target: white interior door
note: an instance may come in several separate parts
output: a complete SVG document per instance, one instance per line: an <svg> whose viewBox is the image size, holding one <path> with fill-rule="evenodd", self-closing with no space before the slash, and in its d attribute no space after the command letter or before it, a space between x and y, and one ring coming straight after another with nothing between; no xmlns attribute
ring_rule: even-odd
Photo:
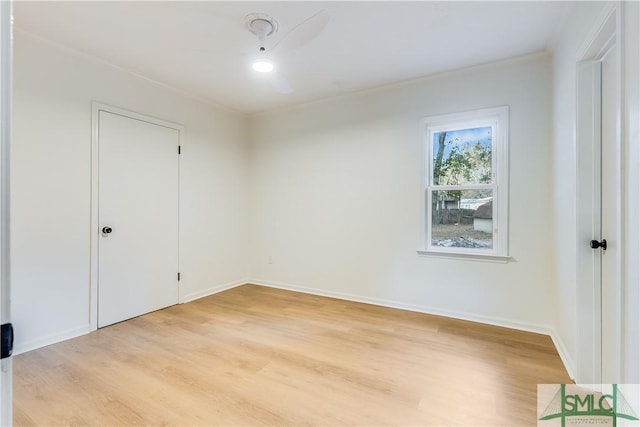
<svg viewBox="0 0 640 427"><path fill-rule="evenodd" d="M102 327L178 303L178 225L179 181L179 130L143 120L105 111L98 111L99 182L98 245L98 327Z"/></svg>
<svg viewBox="0 0 640 427"><path fill-rule="evenodd" d="M601 319L601 357L602 383L619 383L621 379L622 353L621 354L622 304L621 249L622 245L621 220L621 173L620 140L618 120L619 111L618 98L618 69L615 45L612 45L604 54L601 60L601 215L601 237L607 240L607 249L601 252Z"/></svg>
<svg viewBox="0 0 640 427"><path fill-rule="evenodd" d="M576 128L577 150L577 225L577 346L578 368L576 381L587 384L619 383L621 379L622 354L621 350L623 309L622 298L622 263L624 246L622 231L622 180L620 120L621 90L617 33L616 9L612 8L585 52L584 59L577 64L577 117ZM606 250L601 246L606 239Z"/></svg>

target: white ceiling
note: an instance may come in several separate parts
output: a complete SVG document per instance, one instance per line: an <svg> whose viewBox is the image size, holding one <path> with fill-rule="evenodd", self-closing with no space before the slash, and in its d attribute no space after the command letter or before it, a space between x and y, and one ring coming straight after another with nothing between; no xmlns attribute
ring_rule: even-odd
<svg viewBox="0 0 640 427"><path fill-rule="evenodd" d="M102 59L117 66L238 112L255 113L484 63L549 49L555 35L573 3L536 1L508 2L400 2L325 2L141 1L137 2L53 1L42 2L18 1L14 7L16 28ZM278 93L266 79L250 69L249 58L258 51L258 39L244 27L244 17L250 13L267 13L280 23L279 31L267 39L267 49L298 24L322 9L330 15L329 22L315 39L301 48L284 52L276 58L277 72L288 80L294 90L291 94Z"/></svg>

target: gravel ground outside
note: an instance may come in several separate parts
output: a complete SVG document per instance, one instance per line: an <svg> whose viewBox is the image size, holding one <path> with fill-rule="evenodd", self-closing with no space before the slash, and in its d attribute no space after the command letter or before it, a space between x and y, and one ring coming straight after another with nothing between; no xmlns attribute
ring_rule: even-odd
<svg viewBox="0 0 640 427"><path fill-rule="evenodd" d="M473 230L473 224L445 224L447 225L439 224L432 228L432 245L444 247L484 248L492 248L492 235L485 232Z"/></svg>

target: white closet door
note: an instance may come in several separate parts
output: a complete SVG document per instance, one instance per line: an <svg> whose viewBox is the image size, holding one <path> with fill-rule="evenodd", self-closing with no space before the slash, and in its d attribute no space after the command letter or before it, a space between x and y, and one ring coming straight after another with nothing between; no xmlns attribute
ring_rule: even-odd
<svg viewBox="0 0 640 427"><path fill-rule="evenodd" d="M105 111L99 111L98 135L99 157L99 226L98 249L98 326L102 327L178 303L178 270L179 130Z"/></svg>

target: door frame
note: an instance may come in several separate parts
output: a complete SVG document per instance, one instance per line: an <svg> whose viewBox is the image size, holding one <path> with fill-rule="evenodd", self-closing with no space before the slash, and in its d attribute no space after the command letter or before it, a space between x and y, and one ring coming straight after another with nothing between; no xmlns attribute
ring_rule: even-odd
<svg viewBox="0 0 640 427"><path fill-rule="evenodd" d="M625 98L624 103L623 128L625 180L625 233L627 240L625 247L624 272L625 292L625 309L626 317L624 326L623 345L624 358L623 375L626 383L640 383L640 225L637 220L640 216L640 196L638 190L640 186L640 77L640 18L640 4L636 2L625 2L622 6L624 10L624 72L625 76L624 87Z"/></svg>
<svg viewBox="0 0 640 427"><path fill-rule="evenodd" d="M91 101L92 113L92 134L91 157L91 204L90 237L90 330L95 331L98 327L98 282L99 256L98 258L100 229L99 217L99 113L102 111L126 117L177 130L179 134L179 147L184 147L185 126L179 124L95 101ZM178 162L178 268L181 264L181 213L181 205L180 200L181 196L182 170L182 159L179 154ZM184 303L183 289L178 281L178 303Z"/></svg>
<svg viewBox="0 0 640 427"><path fill-rule="evenodd" d="M601 128L600 124L601 84L600 59L614 45L616 57L616 128L617 136L613 154L621 166L621 122L622 104L621 17L620 5L612 5L606 12L588 41L576 63L576 202L576 270L577 370L575 380L580 383L601 383L602 367L601 351L602 341L601 266L600 262L601 252L589 248L589 239L601 239L601 176L600 172ZM624 246L622 228L624 216L621 185L623 175L622 166L615 178L616 188L614 211L618 225L614 239L618 239L619 256L615 261L616 276L621 278ZM622 293L622 282L614 284L619 287L618 292ZM622 315L619 320L622 327Z"/></svg>
<svg viewBox="0 0 640 427"><path fill-rule="evenodd" d="M2 96L0 103L0 121L1 125L0 138L0 320L2 324L11 323L10 308L10 295L11 289L10 276L10 169L11 116L12 102L13 25L12 21L13 9L12 0L0 1L0 92ZM13 414L12 409L12 357L10 356L0 361L0 425L12 425Z"/></svg>

